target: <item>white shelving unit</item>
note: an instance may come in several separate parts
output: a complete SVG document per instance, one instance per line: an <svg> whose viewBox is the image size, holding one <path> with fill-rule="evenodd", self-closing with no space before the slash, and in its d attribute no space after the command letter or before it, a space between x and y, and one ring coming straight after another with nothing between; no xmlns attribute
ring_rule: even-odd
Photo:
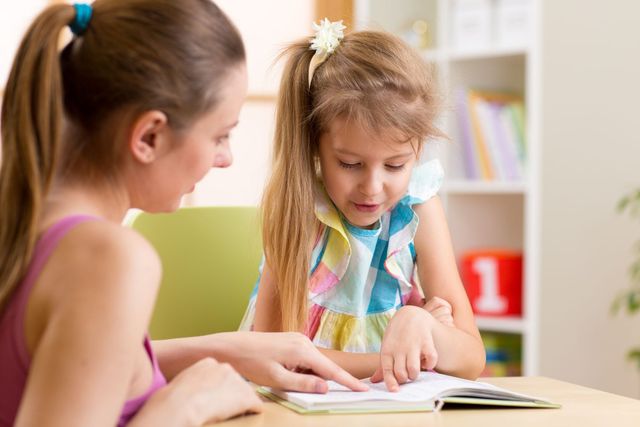
<svg viewBox="0 0 640 427"><path fill-rule="evenodd" d="M521 337L522 375L536 375L538 371L538 307L539 281L538 240L539 228L537 212L539 196L538 137L539 133L537 100L538 68L538 56L537 27L539 0L529 0L530 41L514 47L487 46L473 50L458 51L452 44L452 23L455 0L406 0L390 2L383 0L355 0L355 22L357 28L384 29L402 36L406 34L412 22L418 19L426 21L431 31L431 46L421 54L426 61L434 64L445 98L445 113L441 124L452 141L439 143L435 150L445 166L446 176L441 195L445 204L455 250L458 256L470 250L481 248L504 248L522 251L524 264L522 317L475 317L480 331L516 334ZM526 114L527 172L525 179L515 182L468 180L464 174L463 160L455 110L454 94L457 88L465 88L518 92L524 97ZM495 7L500 0L488 0Z"/></svg>

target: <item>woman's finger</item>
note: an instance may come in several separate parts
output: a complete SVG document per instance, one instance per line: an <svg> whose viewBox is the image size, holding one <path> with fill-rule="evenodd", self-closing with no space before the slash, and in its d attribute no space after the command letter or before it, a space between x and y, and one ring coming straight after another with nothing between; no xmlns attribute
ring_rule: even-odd
<svg viewBox="0 0 640 427"><path fill-rule="evenodd" d="M357 379L314 348L314 351L309 353L308 354L304 361L305 368L309 369L322 378L334 381L345 386L354 391L364 391L368 390L368 386Z"/></svg>

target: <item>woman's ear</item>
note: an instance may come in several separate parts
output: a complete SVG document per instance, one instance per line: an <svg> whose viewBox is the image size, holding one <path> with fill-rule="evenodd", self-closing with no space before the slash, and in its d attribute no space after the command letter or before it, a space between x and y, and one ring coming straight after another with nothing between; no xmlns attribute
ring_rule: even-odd
<svg viewBox="0 0 640 427"><path fill-rule="evenodd" d="M128 144L130 151L135 159L140 162L145 164L150 163L156 159L160 153L166 150L169 143L170 130L166 114L157 110L146 111L134 121Z"/></svg>

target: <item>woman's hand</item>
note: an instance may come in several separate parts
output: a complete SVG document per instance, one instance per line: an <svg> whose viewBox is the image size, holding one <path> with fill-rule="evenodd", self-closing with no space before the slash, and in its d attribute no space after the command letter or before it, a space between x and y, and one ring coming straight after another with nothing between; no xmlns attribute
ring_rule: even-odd
<svg viewBox="0 0 640 427"><path fill-rule="evenodd" d="M355 391L367 391L367 386L348 373L322 354L305 335L298 333L277 333L239 332L230 335L237 350L229 361L240 373L254 383L284 389L306 392L325 393L328 388L325 379L335 381Z"/></svg>
<svg viewBox="0 0 640 427"><path fill-rule="evenodd" d="M399 387L398 385L417 378L421 370L431 370L435 367L438 360L438 354L435 347L432 331L436 320L428 311L420 307L412 306L404 306L398 310L387 326L383 338L380 355L380 364L371 379L372 382L384 381L388 390L397 391Z"/></svg>
<svg viewBox="0 0 640 427"><path fill-rule="evenodd" d="M429 312L435 319L448 326L454 326L454 323L452 313L452 308L451 304L447 301L441 298L437 297L433 297L422 307Z"/></svg>
<svg viewBox="0 0 640 427"><path fill-rule="evenodd" d="M206 423L220 421L237 415L260 412L262 408L262 402L250 385L227 363L219 363L212 358L206 358L197 362L180 373L165 387L154 394L147 402L129 425L133 427L137 425L172 426L199 426Z"/></svg>

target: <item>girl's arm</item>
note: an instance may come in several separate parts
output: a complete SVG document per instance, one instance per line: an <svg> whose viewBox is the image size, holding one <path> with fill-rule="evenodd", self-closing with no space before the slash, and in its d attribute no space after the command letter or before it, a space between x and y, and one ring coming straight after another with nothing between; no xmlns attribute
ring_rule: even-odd
<svg viewBox="0 0 640 427"><path fill-rule="evenodd" d="M373 375L380 362L380 353L352 353L338 350L319 348L320 352L329 358L335 363L355 377L362 379L370 377Z"/></svg>
<svg viewBox="0 0 640 427"><path fill-rule="evenodd" d="M386 330L381 353L381 365L374 376L376 380L384 379L390 389L397 389L397 382L404 382L409 378L415 378L420 369L435 369L446 374L475 379L483 369L485 361L485 353L478 329L475 324L470 304L458 273L453 249L444 212L439 198L437 196L414 208L420 220L414 243L416 251L419 277L427 300L438 297L450 303L452 308L453 326L448 326L436 320L427 310L409 306L404 307L397 312Z"/></svg>
<svg viewBox="0 0 640 427"><path fill-rule="evenodd" d="M272 332L281 330L280 320L280 305L277 295L273 276L267 263L265 262L260 280L256 303L255 307L254 330L259 331ZM380 353L352 353L336 350L319 348L320 352L332 361L350 374L357 378L367 378L373 375L380 363ZM433 305L433 309L442 311L441 307L447 303L443 301L439 304L434 300L428 302ZM430 307L426 306L424 307L430 311ZM447 316L446 309L444 315Z"/></svg>
<svg viewBox="0 0 640 427"><path fill-rule="evenodd" d="M255 305L255 314L253 328L254 331L263 332L278 332L282 330L281 320L280 302L277 296L277 291L272 272L266 260L265 260L258 288Z"/></svg>
<svg viewBox="0 0 640 427"><path fill-rule="evenodd" d="M416 233L415 242L419 279L427 300L437 297L443 299L451 305L454 327L450 328L439 322L434 322L434 338L439 357L435 368L444 373L475 379L484 368L485 360L484 348L465 289L460 278L445 214L439 197L436 196L415 208L420 220L420 225Z"/></svg>

